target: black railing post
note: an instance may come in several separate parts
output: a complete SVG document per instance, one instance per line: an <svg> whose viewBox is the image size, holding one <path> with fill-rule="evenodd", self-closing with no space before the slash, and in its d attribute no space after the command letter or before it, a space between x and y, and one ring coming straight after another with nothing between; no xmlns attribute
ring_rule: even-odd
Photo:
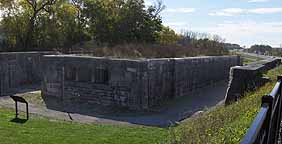
<svg viewBox="0 0 282 144"><path fill-rule="evenodd" d="M272 136L271 127L271 117L272 113L273 105L274 98L273 97L269 95L266 95L262 97L262 105L267 104L269 106L269 110L268 110L265 122L263 128L265 129L266 135L266 139L263 139L265 140L261 143L270 143L271 141L271 134Z"/></svg>
<svg viewBox="0 0 282 144"><path fill-rule="evenodd" d="M282 74L281 76L277 76L277 81L279 81L277 82L282 81ZM280 87L281 87L281 86L280 85Z"/></svg>
<svg viewBox="0 0 282 144"><path fill-rule="evenodd" d="M29 114L28 103L26 103L26 113L27 121L29 118Z"/></svg>

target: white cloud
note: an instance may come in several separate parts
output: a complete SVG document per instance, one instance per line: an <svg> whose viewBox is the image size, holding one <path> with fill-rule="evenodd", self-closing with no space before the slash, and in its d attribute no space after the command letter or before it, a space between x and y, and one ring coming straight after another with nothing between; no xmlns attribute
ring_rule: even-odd
<svg viewBox="0 0 282 144"><path fill-rule="evenodd" d="M249 11L250 13L259 14L269 14L278 13L282 13L282 8L258 8L256 9L250 9Z"/></svg>
<svg viewBox="0 0 282 144"><path fill-rule="evenodd" d="M183 29L185 29L190 27L188 23L186 22L168 22L166 23L162 23L166 26L168 26L178 32L179 32Z"/></svg>
<svg viewBox="0 0 282 144"><path fill-rule="evenodd" d="M277 22L261 23L256 22L252 21L248 21L246 22L240 22L226 23L218 24L215 28L214 26L215 30L214 32L218 31L221 32L239 33L243 33L249 35L247 34L264 33L282 33L282 27L281 22Z"/></svg>
<svg viewBox="0 0 282 144"><path fill-rule="evenodd" d="M241 44L244 44L248 46L256 43L259 44L268 44L274 46L278 46L281 44L282 40L279 36L276 35L282 35L282 22L261 22L247 21L245 22L231 22L218 24L218 25L206 28L196 28L194 29L195 31L206 32L214 34L217 34L225 38L229 42L233 42Z"/></svg>
<svg viewBox="0 0 282 144"><path fill-rule="evenodd" d="M282 13L282 7L280 8L263 8L249 9L233 8L222 9L217 11L211 12L208 14L211 16L233 16L245 14L269 14Z"/></svg>
<svg viewBox="0 0 282 144"><path fill-rule="evenodd" d="M144 3L145 1L145 6L150 6L154 4L152 0L145 0Z"/></svg>
<svg viewBox="0 0 282 144"><path fill-rule="evenodd" d="M168 23L164 23L165 25L170 26L177 26L182 27L188 24L184 22L170 22Z"/></svg>
<svg viewBox="0 0 282 144"><path fill-rule="evenodd" d="M165 23L164 25L168 26L175 30L176 32L180 33L184 30L199 32L214 34L216 34L226 39L227 42L237 43L243 45L249 46L255 44L268 44L274 46L279 46L282 42L282 38L279 36L282 35L282 21L265 22L245 21L239 22L229 21L225 21L225 22L207 27L194 27L185 22L181 22Z"/></svg>
<svg viewBox="0 0 282 144"><path fill-rule="evenodd" d="M245 10L240 8L226 8L228 9L223 9L218 11L209 13L209 15L214 16L232 16L241 14L245 12Z"/></svg>
<svg viewBox="0 0 282 144"><path fill-rule="evenodd" d="M166 10L165 11L165 12L174 13L192 13L196 11L196 9L194 8L173 8L175 9L171 8Z"/></svg>
<svg viewBox="0 0 282 144"><path fill-rule="evenodd" d="M269 0L250 0L247 2L252 3L265 2L271 1Z"/></svg>
<svg viewBox="0 0 282 144"><path fill-rule="evenodd" d="M267 22L263 24L270 25L273 27L282 27L282 22Z"/></svg>

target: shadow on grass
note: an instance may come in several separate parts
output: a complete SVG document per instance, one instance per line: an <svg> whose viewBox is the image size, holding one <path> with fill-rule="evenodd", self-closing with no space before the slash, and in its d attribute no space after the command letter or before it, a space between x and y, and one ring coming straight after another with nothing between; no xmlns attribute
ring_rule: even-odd
<svg viewBox="0 0 282 144"><path fill-rule="evenodd" d="M9 121L11 122L21 124L23 124L27 122L29 120L25 119L15 118Z"/></svg>

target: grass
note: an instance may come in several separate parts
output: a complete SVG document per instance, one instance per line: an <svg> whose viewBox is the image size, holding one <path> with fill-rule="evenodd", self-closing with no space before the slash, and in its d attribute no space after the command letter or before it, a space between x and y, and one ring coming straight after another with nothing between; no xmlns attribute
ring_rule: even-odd
<svg viewBox="0 0 282 144"><path fill-rule="evenodd" d="M168 133L166 129L150 127L132 126L116 126L88 124L82 124L59 121L52 121L48 119L42 117L32 116L30 120L25 123L16 123L11 121L14 117L14 111L7 109L0 108L0 132L1 144L122 144L136 144L134 143L143 144L150 144L159 143L165 141Z"/></svg>
<svg viewBox="0 0 282 144"><path fill-rule="evenodd" d="M191 143L195 144L208 143L215 144L226 143L230 144L235 143L239 143L246 133L249 127L256 116L261 104L261 97L264 95L269 93L273 88L276 82L276 76L282 73L282 66L268 72L266 75L271 78L272 81L259 88L254 92L250 92L245 95L240 101L226 107L222 106L217 107L210 111L206 112L198 117L192 118L175 128L171 128L170 133L171 143Z"/></svg>

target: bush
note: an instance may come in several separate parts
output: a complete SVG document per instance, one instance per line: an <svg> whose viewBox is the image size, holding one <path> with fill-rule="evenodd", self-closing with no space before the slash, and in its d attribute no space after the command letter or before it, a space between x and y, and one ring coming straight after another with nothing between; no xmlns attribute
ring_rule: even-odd
<svg viewBox="0 0 282 144"><path fill-rule="evenodd" d="M83 54L86 54L94 56L103 57L127 58L168 58L185 57L189 57L207 55L212 56L227 55L230 53L229 52L223 49L215 47L216 48L198 48L190 46L170 45L160 45L154 44L156 45L150 44L125 44L123 45L119 45L112 47L106 47L108 46L100 47L96 46L91 48L79 48L81 49ZM78 52L74 52L72 53L76 53Z"/></svg>

